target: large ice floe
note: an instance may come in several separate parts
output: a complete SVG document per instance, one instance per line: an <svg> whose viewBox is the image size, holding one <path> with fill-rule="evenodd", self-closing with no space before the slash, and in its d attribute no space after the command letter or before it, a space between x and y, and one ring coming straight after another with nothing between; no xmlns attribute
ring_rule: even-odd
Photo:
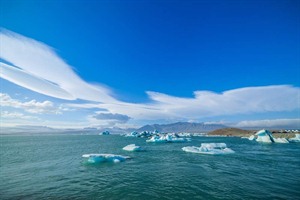
<svg viewBox="0 0 300 200"><path fill-rule="evenodd" d="M249 138L249 140L256 140L257 142L268 143L289 143L289 141L287 139L283 138L274 138L271 132L267 130L263 130L265 129L258 131L255 135L251 135Z"/></svg>
<svg viewBox="0 0 300 200"><path fill-rule="evenodd" d="M213 154L211 155L220 154L228 154L235 153L232 149L228 148L226 144L224 143L202 143L200 147L192 146L183 147L182 150L186 152L196 153L203 154Z"/></svg>
<svg viewBox="0 0 300 200"><path fill-rule="evenodd" d="M294 138L290 138L289 141L292 142L300 142L300 134L295 134L295 137Z"/></svg>
<svg viewBox="0 0 300 200"><path fill-rule="evenodd" d="M117 163L125 161L126 159L130 159L130 157L128 156L117 155L111 154L85 154L81 156L84 158L88 158L87 162L90 163L99 163L108 162Z"/></svg>
<svg viewBox="0 0 300 200"><path fill-rule="evenodd" d="M169 134L160 134L152 136L150 139L146 140L146 142L162 143L169 142L186 142L192 140L189 138L182 138L177 135L178 134L171 133L167 133Z"/></svg>
<svg viewBox="0 0 300 200"><path fill-rule="evenodd" d="M134 144L129 144L131 145L128 145L124 147L123 146L123 150L130 151L142 151L142 148L141 147Z"/></svg>

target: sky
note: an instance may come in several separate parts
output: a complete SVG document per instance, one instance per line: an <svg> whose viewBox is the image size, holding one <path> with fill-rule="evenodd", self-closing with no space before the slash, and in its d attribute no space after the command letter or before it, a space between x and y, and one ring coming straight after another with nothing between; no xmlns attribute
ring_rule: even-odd
<svg viewBox="0 0 300 200"><path fill-rule="evenodd" d="M0 39L1 127L27 125L63 128L102 127L118 127L127 128L156 123L163 124L181 121L194 122L217 123L240 127L273 127L277 125L300 128L300 1L252 0L162 1L143 1L49 0L0 0Z"/></svg>

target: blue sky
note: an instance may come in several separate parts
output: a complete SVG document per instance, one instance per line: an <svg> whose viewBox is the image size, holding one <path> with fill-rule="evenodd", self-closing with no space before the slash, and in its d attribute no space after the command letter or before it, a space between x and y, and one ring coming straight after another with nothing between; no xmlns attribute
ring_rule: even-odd
<svg viewBox="0 0 300 200"><path fill-rule="evenodd" d="M2 104L1 109L2 126L31 124L59 127L71 127L75 121L77 127L94 126L111 126L132 127L150 123L166 123L180 121L213 122L246 126L256 124L290 123L294 126L300 126L299 88L300 84L300 5L298 1L139 1L12 1L2 0L1 5L1 18L0 25L2 29L1 62L9 65L2 66L1 83ZM26 44L23 51L17 48L19 44ZM42 80L47 80L47 85L42 86ZM22 70L17 72L13 69ZM56 59L60 61L51 62Z"/></svg>

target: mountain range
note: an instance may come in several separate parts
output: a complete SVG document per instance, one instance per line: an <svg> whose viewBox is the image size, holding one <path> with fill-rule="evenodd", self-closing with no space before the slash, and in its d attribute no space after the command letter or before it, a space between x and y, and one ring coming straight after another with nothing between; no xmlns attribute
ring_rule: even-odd
<svg viewBox="0 0 300 200"><path fill-rule="evenodd" d="M156 130L160 132L176 132L174 133L183 132L196 133L205 132L209 132L217 129L226 128L226 126L219 124L198 123L181 122L178 122L176 123L169 124L165 124L159 125L161 124L146 125L136 130L137 131L139 132L144 131L152 131Z"/></svg>
<svg viewBox="0 0 300 200"><path fill-rule="evenodd" d="M119 134L128 133L134 131L140 132L143 131L151 131L151 132L156 130L160 132L173 132L177 133L182 132L196 133L205 132L209 132L217 129L226 128L226 126L219 124L198 123L180 122L169 124L158 124L146 125L136 129L131 128L127 129L123 129L118 127L108 128L97 128L89 127L81 129L63 129L53 128L45 126L27 126L5 127L1 127L1 135L8 134L13 134L17 133L24 134L98 134L104 131L108 131L113 134Z"/></svg>

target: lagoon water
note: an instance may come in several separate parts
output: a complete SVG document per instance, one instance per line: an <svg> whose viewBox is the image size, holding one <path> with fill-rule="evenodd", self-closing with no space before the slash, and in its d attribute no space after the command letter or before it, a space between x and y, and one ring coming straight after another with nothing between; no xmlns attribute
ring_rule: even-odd
<svg viewBox="0 0 300 200"><path fill-rule="evenodd" d="M300 144L262 144L238 138L218 137L193 137L191 142L158 144L146 143L144 138L127 138L116 135L103 136L93 135L42 135L38 136L0 136L0 157L0 199L131 199L263 199L300 199ZM206 155L187 153L180 149L185 146L200 146L201 142L224 142L237 153L229 155ZM81 156L87 153L110 153L130 156L133 158L122 163L108 164L109 163L95 165L87 164ZM144 147L146 152L128 152L121 149L125 146L132 143Z"/></svg>

